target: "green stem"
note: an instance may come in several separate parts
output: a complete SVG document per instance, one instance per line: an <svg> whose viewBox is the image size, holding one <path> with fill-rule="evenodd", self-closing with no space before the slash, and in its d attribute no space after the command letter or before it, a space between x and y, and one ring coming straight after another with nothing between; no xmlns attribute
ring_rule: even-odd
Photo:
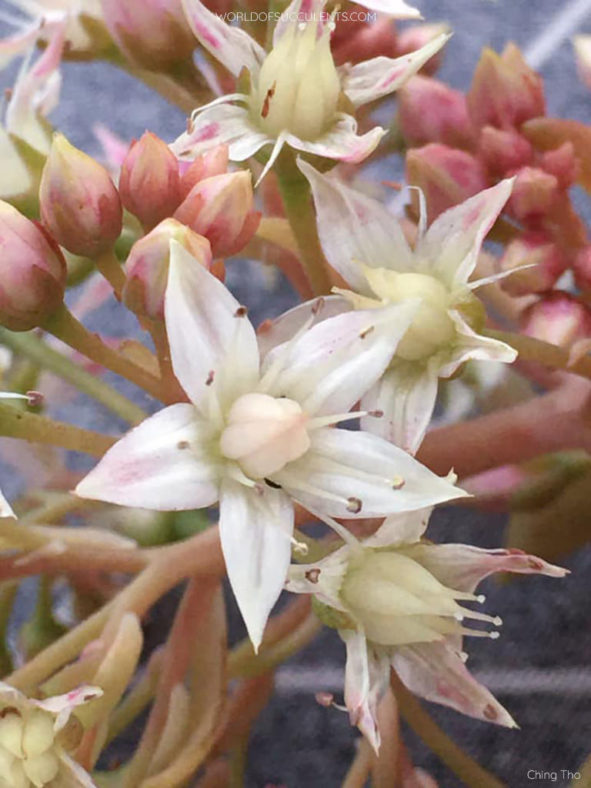
<svg viewBox="0 0 591 788"><path fill-rule="evenodd" d="M110 250L98 256L95 260L96 267L103 276L111 285L118 300L121 300L122 293L126 280L125 272L121 264L113 250Z"/></svg>
<svg viewBox="0 0 591 788"><path fill-rule="evenodd" d="M587 354L580 358L571 362L571 358L569 352L558 346L541 340L518 333L494 330L485 330L485 334L495 339L505 342L518 351L520 360L539 363L545 366L566 371L586 378L591 379L591 356Z"/></svg>
<svg viewBox="0 0 591 788"><path fill-rule="evenodd" d="M315 294L324 295L331 292L331 281L326 260L318 237L315 213L309 184L306 178L299 170L291 153L286 152L277 162L276 172L285 212L298 246L301 262Z"/></svg>
<svg viewBox="0 0 591 788"><path fill-rule="evenodd" d="M73 385L81 392L93 398L108 408L119 417L132 424L136 424L145 419L147 414L140 408L101 379L91 374L76 364L72 360L55 350L33 333L13 333L0 326L0 343L32 361L40 367L52 372Z"/></svg>
<svg viewBox="0 0 591 788"><path fill-rule="evenodd" d="M6 437L20 438L33 442L47 444L96 456L101 456L116 442L115 438L92 431L80 428L39 415L21 411L6 405L0 404L0 435Z"/></svg>
<svg viewBox="0 0 591 788"><path fill-rule="evenodd" d="M153 375L141 367L127 359L104 343L97 335L91 332L71 314L64 304L45 324L44 328L59 339L91 360L131 381L159 400L164 398L160 381Z"/></svg>

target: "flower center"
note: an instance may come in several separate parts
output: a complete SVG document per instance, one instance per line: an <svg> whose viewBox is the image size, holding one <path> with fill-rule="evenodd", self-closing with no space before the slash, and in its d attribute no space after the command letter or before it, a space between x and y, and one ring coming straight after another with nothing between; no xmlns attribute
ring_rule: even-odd
<svg viewBox="0 0 591 788"><path fill-rule="evenodd" d="M251 91L250 104L252 117L257 126L270 135L277 136L284 130L302 139L315 140L331 126L336 114L341 89L339 77L330 51L330 25L326 25L318 38L317 33L317 22L295 23L289 26L264 61L256 83Z"/></svg>
<svg viewBox="0 0 591 788"><path fill-rule="evenodd" d="M472 618L500 625L500 619L460 606L456 600L483 601L483 597L451 589L443 585L419 562L400 552L366 550L350 564L340 589L341 599L354 616L362 623L367 637L372 642L389 646L397 646L440 640L446 635L463 634L497 637L498 633L466 629L460 622L465 618Z"/></svg>
<svg viewBox="0 0 591 788"><path fill-rule="evenodd" d="M220 442L221 452L226 458L237 461L246 475L254 479L261 479L279 471L288 463L302 456L310 448L310 440L307 429L307 417L298 403L288 398L277 398L266 394L256 393L249 393L238 398L231 407L226 420L226 426L221 435Z"/></svg>
<svg viewBox="0 0 591 788"><path fill-rule="evenodd" d="M448 313L450 302L450 293L443 283L434 277L426 274L410 273L399 273L388 269L364 267L364 272L370 286L379 299L393 303L397 303L413 299L420 299L421 303L410 326L397 347L396 355L406 360L413 361L427 358L443 346L453 341L456 332L454 324Z"/></svg>
<svg viewBox="0 0 591 788"><path fill-rule="evenodd" d="M55 779L59 771L59 760L54 750L54 718L44 711L36 709L23 716L16 708L8 707L0 711L0 774L7 785L11 788L29 788L35 786L40 788Z"/></svg>

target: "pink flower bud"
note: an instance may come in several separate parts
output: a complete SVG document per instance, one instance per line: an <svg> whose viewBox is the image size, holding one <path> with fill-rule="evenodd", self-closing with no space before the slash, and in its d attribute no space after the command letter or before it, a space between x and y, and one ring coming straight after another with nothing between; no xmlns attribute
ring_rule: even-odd
<svg viewBox="0 0 591 788"><path fill-rule="evenodd" d="M42 227L26 218L8 203L0 201L0 324L13 331L26 331L39 326L58 309L63 300L67 273L65 260L57 244Z"/></svg>
<svg viewBox="0 0 591 788"><path fill-rule="evenodd" d="M536 266L516 271L512 275L502 280L500 284L505 291L513 295L518 296L550 290L567 267L568 262L563 252L545 234L532 232L525 234L509 243L501 260L501 271L516 270L521 266L530 265Z"/></svg>
<svg viewBox="0 0 591 788"><path fill-rule="evenodd" d="M151 229L162 220L172 215L182 200L178 161L166 143L150 132L146 132L137 142L133 142L122 164L119 182L119 192L124 206L139 219L146 230Z"/></svg>
<svg viewBox="0 0 591 788"><path fill-rule="evenodd" d="M450 29L448 25L440 23L429 24L421 23L423 24L414 25L407 27L398 34L397 47L397 55L409 54L421 48L442 33L448 33ZM443 51L442 49L427 61L420 71L425 75L433 75L440 68L443 58Z"/></svg>
<svg viewBox="0 0 591 788"><path fill-rule="evenodd" d="M131 61L151 70L163 70L190 58L197 44L184 13L181 0L142 0L142 2L122 2L122 0L100 0L105 23L111 35L121 50Z"/></svg>
<svg viewBox="0 0 591 788"><path fill-rule="evenodd" d="M591 246L587 246L576 254L572 266L577 287L583 291L591 291Z"/></svg>
<svg viewBox="0 0 591 788"><path fill-rule="evenodd" d="M71 145L62 134L56 134L42 176L39 195L42 219L56 240L69 251L82 256L95 257L111 248L119 236L122 228L122 209L119 195L106 169L89 156Z"/></svg>
<svg viewBox="0 0 591 788"><path fill-rule="evenodd" d="M435 143L420 148L410 150L407 155L406 164L408 182L422 189L426 198L429 222L433 221L436 217L451 206L458 204L489 186L482 165L469 153Z"/></svg>
<svg viewBox="0 0 591 788"><path fill-rule="evenodd" d="M208 240L174 219L168 217L146 235L134 244L127 259L126 268L127 277L122 296L124 304L135 313L153 320L162 320L164 313L164 297L168 276L170 256L170 241L174 240L181 244L200 264L209 269L211 265L211 248Z"/></svg>
<svg viewBox="0 0 591 788"><path fill-rule="evenodd" d="M575 182L579 173L579 162L575 155L573 143L569 141L564 143L557 148L546 152L542 155L541 161L541 165L544 170L557 178L560 187L565 190L571 187Z"/></svg>
<svg viewBox="0 0 591 788"><path fill-rule="evenodd" d="M346 63L357 63L376 57L382 56L394 58L398 56L398 41L395 27L391 19L384 17L372 23L356 20L344 19L337 17L337 23L331 39L331 49L335 63L339 65Z"/></svg>
<svg viewBox="0 0 591 788"><path fill-rule="evenodd" d="M548 214L551 210L556 200L560 198L561 191L556 177L538 168L530 167L524 167L518 173L514 185L511 197L508 204L511 213L520 221L531 221Z"/></svg>
<svg viewBox="0 0 591 788"><path fill-rule="evenodd" d="M505 130L498 129L491 126L485 126L481 132L478 146L481 157L490 172L502 177L513 173L517 170L531 163L533 158L533 150L531 144L521 135L513 129Z"/></svg>
<svg viewBox="0 0 591 788"><path fill-rule="evenodd" d="M181 188L181 199L184 199L198 182L215 175L220 175L227 172L229 158L227 145L220 145L193 160L190 164L185 162L179 162L181 177L180 190Z"/></svg>
<svg viewBox="0 0 591 788"><path fill-rule="evenodd" d="M197 183L192 189L174 215L177 220L209 239L214 257L225 257L236 253L242 249L256 231L261 215L253 210L253 195L250 172L244 170L213 176Z"/></svg>
<svg viewBox="0 0 591 788"><path fill-rule="evenodd" d="M524 311L522 318L522 330L525 334L556 345L567 348L579 339L588 338L591 334L591 310L569 293L561 291L555 291L548 294Z"/></svg>
<svg viewBox="0 0 591 788"><path fill-rule="evenodd" d="M491 125L500 128L518 127L525 121L545 114L545 103L542 78L527 65L518 47L509 43L501 55L488 48L484 50L475 71L471 87L467 96L469 113L474 124L478 126Z"/></svg>
<svg viewBox="0 0 591 788"><path fill-rule="evenodd" d="M453 147L470 148L474 140L475 135L468 116L465 96L460 92L452 89L443 83L429 77L415 76L397 93L399 121L402 134L411 146L418 146L433 142L442 142Z"/></svg>

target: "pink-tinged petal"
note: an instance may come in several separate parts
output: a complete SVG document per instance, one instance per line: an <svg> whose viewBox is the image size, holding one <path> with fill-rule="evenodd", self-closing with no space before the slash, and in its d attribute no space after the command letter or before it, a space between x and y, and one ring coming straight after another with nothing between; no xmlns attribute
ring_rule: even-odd
<svg viewBox="0 0 591 788"><path fill-rule="evenodd" d="M419 448L429 424L435 405L438 386L438 371L431 362L423 365L397 361L362 399L361 409L371 411L378 410L383 412L383 417L379 419L365 418L361 421L362 428L391 442L414 455Z"/></svg>
<svg viewBox="0 0 591 788"><path fill-rule="evenodd" d="M17 34L0 40L0 69L5 68L13 58L17 57L26 53L39 37L40 31L39 24L35 23L34 25L23 30Z"/></svg>
<svg viewBox="0 0 591 788"><path fill-rule="evenodd" d="M218 498L217 469L204 452L203 445L209 438L209 427L202 421L198 421L196 409L190 404L180 403L164 409L147 419L128 433L109 450L97 465L76 487L75 494L79 496L134 507L166 511L194 509L212 505Z"/></svg>
<svg viewBox="0 0 591 788"><path fill-rule="evenodd" d="M513 728L518 726L509 714L486 688L473 678L456 652L444 641L398 648L392 656L392 665L405 685L414 693L426 699L452 708L464 714L482 720Z"/></svg>
<svg viewBox="0 0 591 788"><path fill-rule="evenodd" d="M541 574L560 579L568 574L568 570L548 563L542 559L515 549L497 549L489 550L461 544L419 544L412 547L412 555L445 586L472 593L479 583L488 576L497 572L509 572L521 574Z"/></svg>
<svg viewBox="0 0 591 788"><path fill-rule="evenodd" d="M374 435L335 428L326 428L313 431L311 447L304 457L289 464L281 471L273 476L273 480L282 485L288 493L305 507L322 515L339 518L384 517L395 513L414 510L466 496L465 492L453 485L448 479L437 476L401 449Z"/></svg>
<svg viewBox="0 0 591 788"><path fill-rule="evenodd" d="M376 148L382 137L388 132L380 127L376 127L361 136L357 134L357 121L353 116L346 114L340 114L331 128L319 138L313 141L303 140L291 134L286 135L287 143L296 150L322 157L349 163L359 163L366 159Z"/></svg>
<svg viewBox="0 0 591 788"><path fill-rule="evenodd" d="M389 683L390 667L388 659L377 655L369 648L362 632L351 630L340 630L339 634L345 643L347 652L345 676L345 703L349 712L351 724L356 725L367 739L376 753L378 753L380 744L380 735L377 719L377 706Z"/></svg>
<svg viewBox="0 0 591 788"><path fill-rule="evenodd" d="M41 701L35 700L29 701L39 708L50 713L56 717L55 722L55 731L58 732L66 725L74 709L89 702L94 699L103 696L103 691L101 688L92 686L81 686L63 695L53 696Z"/></svg>
<svg viewBox="0 0 591 788"><path fill-rule="evenodd" d="M59 784L60 788L97 788L96 784L88 773L66 753L62 750L59 756L61 762L59 776Z"/></svg>
<svg viewBox="0 0 591 788"><path fill-rule="evenodd" d="M260 644L269 614L284 586L291 557L291 538L293 533L294 519L293 505L282 492L265 487L261 490L246 487L234 482L228 481L223 483L220 499L220 537L230 583L255 651Z"/></svg>
<svg viewBox="0 0 591 788"><path fill-rule="evenodd" d="M464 320L459 313L452 311L450 315L455 324L457 334L456 343L450 358L439 369L438 373L440 377L449 377L457 370L460 365L469 360L493 361L507 363L511 363L515 361L518 355L516 350L502 341L475 333Z"/></svg>
<svg viewBox="0 0 591 788"><path fill-rule="evenodd" d="M423 237L418 242L416 250L417 259L421 260L427 272L440 277L451 286L466 283L473 271L484 239L492 227L511 193L514 179L506 179L490 188L480 192L459 205L449 209L436 218Z"/></svg>
<svg viewBox="0 0 591 788"><path fill-rule="evenodd" d="M288 396L300 403L304 411L310 416L346 413L383 374L395 351L398 342L406 332L415 315L417 307L416 303L406 303L375 310L349 312L324 320L311 328L294 341L278 347L267 356L266 367L270 368L275 364L282 364L283 370L268 391L276 396Z"/></svg>
<svg viewBox="0 0 591 788"><path fill-rule="evenodd" d="M311 327L319 322L342 313L351 311L351 306L347 300L339 295L319 297L299 305L284 313L273 321L265 321L257 331L257 338L262 359L275 347L284 343L291 339L307 324Z"/></svg>
<svg viewBox="0 0 591 788"><path fill-rule="evenodd" d="M363 545L370 547L393 546L405 544L414 544L420 540L426 530L432 510L432 506L423 510L401 513L387 517L377 531L370 537L363 541Z"/></svg>
<svg viewBox="0 0 591 788"><path fill-rule="evenodd" d="M223 403L230 402L241 393L252 389L258 379L259 357L255 331L248 319L245 310L222 283L195 260L189 252L176 242L172 240L168 283L165 298L165 319L170 346L172 363L176 376L191 400L198 407L206 408L208 398L214 391Z"/></svg>
<svg viewBox="0 0 591 788"><path fill-rule="evenodd" d="M412 7L402 0L356 0L356 4L374 11L378 12L396 19L422 19L419 9Z"/></svg>
<svg viewBox="0 0 591 788"><path fill-rule="evenodd" d="M298 166L310 183L315 204L319 237L328 262L348 283L355 291L369 296L373 294L363 274L360 263L373 267L405 271L412 266L412 255L398 222L381 203L345 185L336 177L319 173L309 163L299 160Z"/></svg>
<svg viewBox="0 0 591 788"><path fill-rule="evenodd" d="M223 144L229 145L228 156L233 161L244 161L254 154L264 146L273 143L273 139L259 130L251 123L248 110L244 105L228 103L231 99L244 99L239 93L215 101L196 115L192 122L190 130L180 135L170 147L180 159L191 159Z"/></svg>
<svg viewBox="0 0 591 788"><path fill-rule="evenodd" d="M252 74L256 74L266 54L263 48L240 27L227 25L220 16L210 11L198 0L182 0L184 11L193 32L201 44L219 62L226 67L231 74L238 77L243 68L247 68Z"/></svg>
<svg viewBox="0 0 591 788"><path fill-rule="evenodd" d="M447 34L440 34L418 50L394 59L383 56L370 59L351 66L345 66L341 67L343 91L356 108L360 106L392 93L399 88L411 77L418 72L423 65L444 46L451 36Z"/></svg>
<svg viewBox="0 0 591 788"><path fill-rule="evenodd" d="M15 518L16 516L9 503L0 490L0 518Z"/></svg>

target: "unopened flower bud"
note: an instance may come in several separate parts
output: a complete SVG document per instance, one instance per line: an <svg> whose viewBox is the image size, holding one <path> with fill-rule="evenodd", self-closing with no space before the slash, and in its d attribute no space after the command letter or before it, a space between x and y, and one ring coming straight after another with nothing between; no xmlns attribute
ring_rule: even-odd
<svg viewBox="0 0 591 788"><path fill-rule="evenodd" d="M500 281L501 287L507 292L513 295L518 296L550 290L566 269L568 262L564 254L552 240L542 233L531 232L513 240L508 244L501 260L500 266L502 271L516 271L511 275ZM533 266L518 270L521 266Z"/></svg>
<svg viewBox="0 0 591 788"><path fill-rule="evenodd" d="M575 154L573 142L567 141L557 148L553 150L547 151L541 156L541 167L547 172L556 177L560 187L565 190L571 187L575 182L579 173L579 162Z"/></svg>
<svg viewBox="0 0 591 788"><path fill-rule="evenodd" d="M433 221L437 216L452 206L460 203L487 187L487 178L481 163L469 153L436 143L432 143L421 148L409 151L406 161L408 182L421 188L425 195L428 211L429 222Z"/></svg>
<svg viewBox="0 0 591 788"><path fill-rule="evenodd" d="M197 44L184 13L181 0L143 0L139 3L116 0L100 0L105 23L115 42L131 61L150 70L164 70L182 61L190 58Z"/></svg>
<svg viewBox="0 0 591 788"><path fill-rule="evenodd" d="M407 27L398 34L397 43L397 55L401 55L413 53L421 48L437 37L442 34L449 33L450 29L448 25L440 23L428 24L423 23ZM443 57L443 49L440 49L436 54L429 59L421 69L422 74L430 76L437 72L442 63Z"/></svg>
<svg viewBox="0 0 591 788"><path fill-rule="evenodd" d="M229 154L228 145L219 145L202 155L197 157L190 163L179 161L179 171L181 174L180 189L181 193L181 199L184 199L198 182L210 177L226 173L228 168Z"/></svg>
<svg viewBox="0 0 591 788"><path fill-rule="evenodd" d="M372 23L353 19L338 19L336 27L331 39L331 50L336 64L357 63L376 57L382 56L394 58L399 55L397 34L392 19L384 17Z"/></svg>
<svg viewBox="0 0 591 788"><path fill-rule="evenodd" d="M562 291L555 291L548 294L524 311L522 318L522 331L527 335L568 349L576 340L588 338L591 334L591 311L573 295Z"/></svg>
<svg viewBox="0 0 591 788"><path fill-rule="evenodd" d="M168 276L170 257L170 245L172 240L177 241L204 267L209 268L211 264L211 248L208 240L174 219L165 219L149 233L134 244L128 257L126 265L126 281L122 295L123 301L129 309L138 314L153 320L162 320L164 313L164 298Z"/></svg>
<svg viewBox="0 0 591 788"><path fill-rule="evenodd" d="M576 286L582 291L591 291L591 246L586 246L576 254L572 264Z"/></svg>
<svg viewBox="0 0 591 788"><path fill-rule="evenodd" d="M510 211L519 221L527 221L549 214L561 195L561 191L556 177L538 168L532 167L524 167L518 172L508 205Z"/></svg>
<svg viewBox="0 0 591 788"><path fill-rule="evenodd" d="M213 176L197 183L174 214L175 218L210 240L213 257L225 257L236 253L242 249L256 231L260 220L260 214L253 210L253 193L250 173L244 169L236 172Z"/></svg>
<svg viewBox="0 0 591 788"><path fill-rule="evenodd" d="M0 324L14 331L26 331L40 325L57 310L63 300L67 272L65 260L57 244L42 227L26 218L8 203L0 202Z"/></svg>
<svg viewBox="0 0 591 788"><path fill-rule="evenodd" d="M119 182L119 190L123 206L138 218L146 230L151 229L162 220L171 216L181 202L180 177L177 159L165 142L150 132L145 132L138 142L133 142L122 164Z"/></svg>
<svg viewBox="0 0 591 788"><path fill-rule="evenodd" d="M441 142L454 147L469 148L474 141L474 132L468 116L465 96L461 92L454 90L445 84L434 79L416 75L397 92L400 130L410 146L418 146L433 142Z"/></svg>
<svg viewBox="0 0 591 788"><path fill-rule="evenodd" d="M482 130L479 138L478 147L481 158L486 164L490 172L500 176L508 175L531 163L533 156L533 150L531 144L523 136L513 129L505 130L486 125Z"/></svg>
<svg viewBox="0 0 591 788"><path fill-rule="evenodd" d="M111 248L121 233L122 223L122 209L119 195L106 169L92 158L70 144L62 134L55 134L51 150L43 171L40 188L41 214L43 221L57 241L71 253L94 258Z"/></svg>
<svg viewBox="0 0 591 788"><path fill-rule="evenodd" d="M545 114L545 102L542 79L525 61L519 49L513 44L508 44L501 55L487 48L483 52L475 71L471 87L467 97L469 113L475 126L491 125L500 128L518 127L525 121Z"/></svg>

